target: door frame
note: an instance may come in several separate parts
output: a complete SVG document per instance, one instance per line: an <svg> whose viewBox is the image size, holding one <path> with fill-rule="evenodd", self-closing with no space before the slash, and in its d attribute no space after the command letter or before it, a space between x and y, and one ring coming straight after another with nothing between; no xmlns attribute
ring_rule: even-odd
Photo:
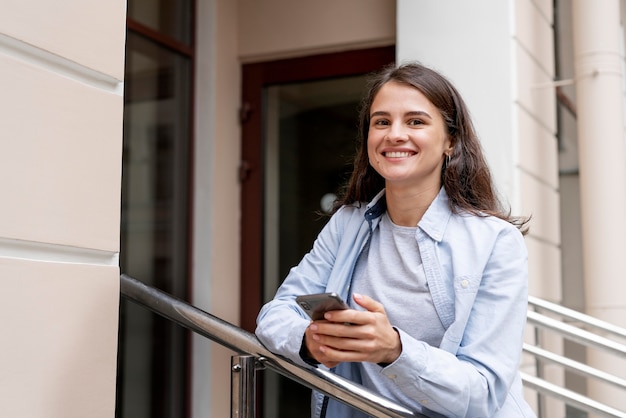
<svg viewBox="0 0 626 418"><path fill-rule="evenodd" d="M263 302L263 255L264 196L263 109L263 89L268 86L278 84L309 81L346 76L351 76L371 73L395 61L395 45L365 49L339 52L242 65L241 146L242 153L239 172L241 185L241 235L240 258L241 289L240 294L240 327L254 333L256 318Z"/></svg>

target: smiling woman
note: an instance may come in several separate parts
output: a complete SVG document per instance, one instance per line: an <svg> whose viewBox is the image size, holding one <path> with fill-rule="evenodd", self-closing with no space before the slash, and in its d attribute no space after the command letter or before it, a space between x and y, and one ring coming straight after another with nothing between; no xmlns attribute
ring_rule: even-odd
<svg viewBox="0 0 626 418"><path fill-rule="evenodd" d="M445 152L445 163L440 171L442 185L449 197L451 210L456 213L465 212L481 216L490 215L507 221L520 228L522 232L526 233L527 218L511 217L498 200L482 148L464 101L454 86L440 74L424 66L416 64L410 64L396 68L392 66L385 68L371 82L370 89L365 97L359 118L359 136L361 145L355 158L355 168L343 198L337 202L336 209L343 205L370 201L386 186L385 180L370 163L369 148L370 125L377 112L372 107L379 94L387 84L396 84L414 90L402 90L409 97L397 96L398 101L409 99L410 94L421 95L425 98L427 103L421 102L426 107L430 105L431 112L427 112L431 119L431 125L440 116L445 126L445 132L451 142L452 150ZM427 119L411 118L412 123L423 124ZM417 112L427 111L423 108ZM417 110L411 109L409 114Z"/></svg>
<svg viewBox="0 0 626 418"><path fill-rule="evenodd" d="M527 305L527 253L521 231L527 220L514 218L500 209L487 167L465 105L455 88L439 74L419 64L386 67L374 77L360 112L360 144L348 186L325 227L319 234L311 251L290 271L274 297L259 313L256 335L271 350L299 364L326 367L416 411L431 416L462 417L535 417L523 399L519 367ZM349 309L327 312L323 318L311 321L295 302L298 295L333 292L348 303ZM365 417L340 403L315 392L312 411L315 418Z"/></svg>
<svg viewBox="0 0 626 418"><path fill-rule="evenodd" d="M452 146L443 118L438 110L420 91L409 85L391 81L384 85L379 91L371 105L367 149L370 163L378 173L385 179L387 199L411 199L409 206L415 211L399 213L392 213L389 204L390 218L398 225L415 226L441 188L441 170L445 156L452 152Z"/></svg>

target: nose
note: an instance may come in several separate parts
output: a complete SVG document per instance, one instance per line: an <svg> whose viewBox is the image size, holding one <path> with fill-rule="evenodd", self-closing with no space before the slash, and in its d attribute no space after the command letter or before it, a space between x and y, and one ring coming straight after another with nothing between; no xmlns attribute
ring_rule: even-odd
<svg viewBox="0 0 626 418"><path fill-rule="evenodd" d="M408 134L405 128L402 123L394 123L390 125L389 130L387 136L388 140L394 142L402 142L408 140Z"/></svg>

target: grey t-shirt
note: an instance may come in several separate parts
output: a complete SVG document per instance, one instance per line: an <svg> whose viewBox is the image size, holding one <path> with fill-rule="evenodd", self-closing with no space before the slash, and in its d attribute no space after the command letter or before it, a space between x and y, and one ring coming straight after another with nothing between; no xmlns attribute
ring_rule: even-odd
<svg viewBox="0 0 626 418"><path fill-rule="evenodd" d="M364 250L356 264L352 286L352 292L369 296L383 304L391 325L402 330L414 338L425 342L434 347L439 346L445 330L435 309L426 279L416 238L416 227L407 227L394 225L386 212L373 234L368 248ZM379 377L381 368L375 364L363 363L362 368L363 383L371 387L382 383ZM363 310L350 299L350 307Z"/></svg>

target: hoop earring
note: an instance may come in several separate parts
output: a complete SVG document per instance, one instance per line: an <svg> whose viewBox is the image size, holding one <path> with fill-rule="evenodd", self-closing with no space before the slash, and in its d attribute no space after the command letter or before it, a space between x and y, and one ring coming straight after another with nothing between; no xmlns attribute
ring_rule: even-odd
<svg viewBox="0 0 626 418"><path fill-rule="evenodd" d="M445 154L444 169L447 169L450 164L451 157L450 154Z"/></svg>

